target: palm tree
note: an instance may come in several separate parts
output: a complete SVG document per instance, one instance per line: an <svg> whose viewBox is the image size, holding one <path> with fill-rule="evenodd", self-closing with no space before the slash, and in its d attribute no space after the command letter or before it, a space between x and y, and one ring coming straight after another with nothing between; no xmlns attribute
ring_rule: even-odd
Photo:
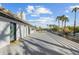
<svg viewBox="0 0 79 59"><path fill-rule="evenodd" d="M60 24L61 16L57 16L56 19L57 22L58 20L58 25L60 28Z"/></svg>
<svg viewBox="0 0 79 59"><path fill-rule="evenodd" d="M65 15L62 15L60 20L62 23L62 27L63 29L64 21Z"/></svg>
<svg viewBox="0 0 79 59"><path fill-rule="evenodd" d="M79 11L79 8L78 7L74 7L76 8L73 8L72 12L75 12L74 24L74 30L73 34L75 37L76 25L76 13L78 9Z"/></svg>
<svg viewBox="0 0 79 59"><path fill-rule="evenodd" d="M66 22L69 21L67 16L63 15L61 16L57 16L56 21L58 21L58 27L60 24L60 20L62 23L62 30L64 25L64 29L66 26Z"/></svg>
<svg viewBox="0 0 79 59"><path fill-rule="evenodd" d="M60 15L60 20L62 23L62 30L64 26L64 30L66 26L66 22L68 22L69 21L67 16L63 15L61 17Z"/></svg>
<svg viewBox="0 0 79 59"><path fill-rule="evenodd" d="M64 22L64 29L66 26L66 22L70 21L69 20L67 16L63 15L62 18L64 19L62 19Z"/></svg>
<svg viewBox="0 0 79 59"><path fill-rule="evenodd" d="M48 25L49 29L52 29L52 25L50 24Z"/></svg>

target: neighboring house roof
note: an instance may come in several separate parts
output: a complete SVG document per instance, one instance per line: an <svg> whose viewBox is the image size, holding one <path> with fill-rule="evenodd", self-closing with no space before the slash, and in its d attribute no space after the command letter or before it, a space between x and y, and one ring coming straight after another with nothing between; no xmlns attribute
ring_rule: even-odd
<svg viewBox="0 0 79 59"><path fill-rule="evenodd" d="M4 8L0 7L0 16L2 16L10 19L16 21L20 22L24 24L26 24L30 26L32 26L32 25L23 20L22 20L18 17L16 17L18 16L14 14L8 10L7 10Z"/></svg>

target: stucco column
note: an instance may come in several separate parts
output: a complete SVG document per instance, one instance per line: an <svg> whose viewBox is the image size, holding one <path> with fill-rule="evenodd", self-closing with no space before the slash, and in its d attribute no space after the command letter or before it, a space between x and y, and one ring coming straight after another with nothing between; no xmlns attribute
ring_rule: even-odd
<svg viewBox="0 0 79 59"><path fill-rule="evenodd" d="M26 32L28 36L30 34L30 30L28 24L26 27Z"/></svg>

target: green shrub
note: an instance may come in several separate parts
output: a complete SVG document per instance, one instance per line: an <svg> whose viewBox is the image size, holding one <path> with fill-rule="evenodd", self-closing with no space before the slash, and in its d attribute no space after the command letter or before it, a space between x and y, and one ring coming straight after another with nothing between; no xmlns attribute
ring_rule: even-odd
<svg viewBox="0 0 79 59"><path fill-rule="evenodd" d="M79 26L76 27L76 32L79 32Z"/></svg>

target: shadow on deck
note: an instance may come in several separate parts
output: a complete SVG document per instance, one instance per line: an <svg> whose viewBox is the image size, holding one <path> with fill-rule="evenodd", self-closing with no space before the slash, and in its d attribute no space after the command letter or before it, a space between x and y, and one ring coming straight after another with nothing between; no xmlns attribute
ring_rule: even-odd
<svg viewBox="0 0 79 59"><path fill-rule="evenodd" d="M57 52L48 48L47 48L44 46L42 46L37 43L31 42L33 41L25 40L24 38L23 44L26 45L22 47L25 49L27 49L25 52L25 54L31 53L29 54L34 55L62 55L62 53ZM45 43L48 44L52 45L63 48L64 49L70 50L74 55L75 53L73 52L75 52L79 53L79 51L72 49L62 46L60 46L60 45L49 42L48 42L44 40L38 39L39 38L30 37L31 39L40 41ZM35 51L31 48L27 45L29 44L26 44L26 42L39 48L40 52L36 51ZM31 50L30 51L30 49L31 49Z"/></svg>
<svg viewBox="0 0 79 59"><path fill-rule="evenodd" d="M60 53L47 48L40 45L32 42L28 40L23 39L25 40L23 41L22 41L24 45L25 46L21 46L25 49L26 49L24 53L25 54L38 55L63 55ZM39 51L35 51L33 48L29 47L27 43L28 43L35 46L39 48Z"/></svg>
<svg viewBox="0 0 79 59"><path fill-rule="evenodd" d="M50 30L46 30L46 31L59 36L63 37L70 40L75 42L78 43L79 43L79 37L78 36L74 36L69 33L68 35L63 34L65 33L58 32L54 32Z"/></svg>

